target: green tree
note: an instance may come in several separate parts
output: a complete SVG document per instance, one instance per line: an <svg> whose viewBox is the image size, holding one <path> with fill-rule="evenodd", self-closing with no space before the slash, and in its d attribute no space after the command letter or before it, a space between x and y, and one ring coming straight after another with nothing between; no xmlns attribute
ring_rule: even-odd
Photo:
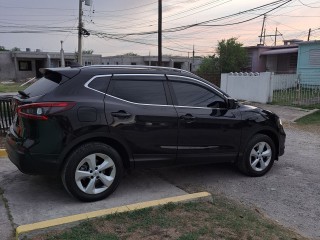
<svg viewBox="0 0 320 240"><path fill-rule="evenodd" d="M0 46L0 51L8 51L4 46Z"/></svg>
<svg viewBox="0 0 320 240"><path fill-rule="evenodd" d="M247 53L245 49L243 48L243 44L237 41L237 38L232 38L225 40L224 38L223 40L218 42L217 53L218 53L219 61L220 68L222 73L237 72L241 71L243 68L247 67L248 59Z"/></svg>
<svg viewBox="0 0 320 240"><path fill-rule="evenodd" d="M138 54L132 52L128 52L130 53L123 54L123 56L138 56Z"/></svg>
<svg viewBox="0 0 320 240"><path fill-rule="evenodd" d="M202 75L207 74L220 73L219 63L219 59L214 55L212 56L204 57L197 71L197 74Z"/></svg>
<svg viewBox="0 0 320 240"><path fill-rule="evenodd" d="M85 54L93 54L94 50L90 49L88 50L82 50L82 53Z"/></svg>
<svg viewBox="0 0 320 240"><path fill-rule="evenodd" d="M15 47L10 50L12 51L21 51L21 49L17 47Z"/></svg>

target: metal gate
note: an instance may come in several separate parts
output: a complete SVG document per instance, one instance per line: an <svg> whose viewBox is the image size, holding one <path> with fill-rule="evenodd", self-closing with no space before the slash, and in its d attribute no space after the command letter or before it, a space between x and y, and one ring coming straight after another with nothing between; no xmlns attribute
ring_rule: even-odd
<svg viewBox="0 0 320 240"><path fill-rule="evenodd" d="M12 123L13 116L12 109L12 96L1 96L0 99L0 131L2 134L5 133Z"/></svg>
<svg viewBox="0 0 320 240"><path fill-rule="evenodd" d="M309 105L320 104L320 75L316 76L311 75L305 76L298 74L276 74L272 76L273 94L272 103L282 105L295 105L299 106L304 105Z"/></svg>

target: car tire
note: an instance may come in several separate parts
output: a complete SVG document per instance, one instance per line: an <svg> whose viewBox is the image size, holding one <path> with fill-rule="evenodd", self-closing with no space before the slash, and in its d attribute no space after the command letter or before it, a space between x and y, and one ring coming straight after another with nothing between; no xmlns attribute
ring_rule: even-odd
<svg viewBox="0 0 320 240"><path fill-rule="evenodd" d="M61 179L66 190L74 197L82 201L88 202L101 200L110 195L118 186L123 175L123 164L120 156L117 151L110 146L99 142L91 142L82 145L74 150L67 159L61 173Z"/></svg>
<svg viewBox="0 0 320 240"><path fill-rule="evenodd" d="M276 150L275 152L275 145L271 138L266 135L261 134L257 134L249 141L247 145L242 159L238 161L238 167L241 172L247 175L257 177L262 176L268 172L271 168L274 162Z"/></svg>

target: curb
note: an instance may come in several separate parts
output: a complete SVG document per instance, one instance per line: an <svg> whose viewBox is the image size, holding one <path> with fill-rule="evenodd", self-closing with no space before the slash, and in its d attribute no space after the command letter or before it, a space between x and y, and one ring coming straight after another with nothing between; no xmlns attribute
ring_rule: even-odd
<svg viewBox="0 0 320 240"><path fill-rule="evenodd" d="M291 122L296 123L297 120L301 118L311 114L315 112L320 111L319 109L312 109L314 110L310 110L304 114L302 115L304 116L297 117L292 120L291 121Z"/></svg>
<svg viewBox="0 0 320 240"><path fill-rule="evenodd" d="M179 196L160 199L122 206L108 209L104 209L96 211L80 214L63 217L44 221L25 225L21 225L16 228L16 239L22 239L25 237L29 237L51 229L57 229L57 227L65 228L73 224L73 226L82 221L117 213L127 212L146 208L159 206L164 205L168 203L174 203L190 201L208 201L212 202L211 194L207 192L200 192L198 193L188 194Z"/></svg>
<svg viewBox="0 0 320 240"><path fill-rule="evenodd" d="M5 149L0 149L0 158L2 158L7 157L7 153Z"/></svg>

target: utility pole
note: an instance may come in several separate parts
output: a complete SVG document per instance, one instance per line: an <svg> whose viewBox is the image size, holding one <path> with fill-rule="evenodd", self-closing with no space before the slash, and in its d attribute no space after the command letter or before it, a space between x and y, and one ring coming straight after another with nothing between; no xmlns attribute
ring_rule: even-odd
<svg viewBox="0 0 320 240"><path fill-rule="evenodd" d="M162 66L162 0L158 0L158 66Z"/></svg>
<svg viewBox="0 0 320 240"><path fill-rule="evenodd" d="M84 0L79 0L79 16L78 33L78 62L81 66L82 64L82 32L83 26L82 17L83 13L82 8L82 1Z"/></svg>
<svg viewBox="0 0 320 240"><path fill-rule="evenodd" d="M277 27L275 33L276 34L266 35L266 29L264 29L263 36L261 36L263 35L257 36L261 38L263 37L263 41L263 45L265 45L265 38L268 37L275 37L275 45L276 47L277 37L278 36L282 36L282 35L277 29Z"/></svg>
<svg viewBox="0 0 320 240"><path fill-rule="evenodd" d="M307 41L310 41L311 29L312 28L309 28L308 37Z"/></svg>
<svg viewBox="0 0 320 240"><path fill-rule="evenodd" d="M265 26L266 14L264 14L263 22L260 36L260 44L262 44L262 36L264 35L262 35L265 30Z"/></svg>
<svg viewBox="0 0 320 240"><path fill-rule="evenodd" d="M60 41L61 45L60 56L61 67L65 67L64 51L63 48L63 41L62 40Z"/></svg>
<svg viewBox="0 0 320 240"><path fill-rule="evenodd" d="M191 73L194 68L194 64L195 52L194 46L193 44L193 49L192 58L192 62Z"/></svg>

